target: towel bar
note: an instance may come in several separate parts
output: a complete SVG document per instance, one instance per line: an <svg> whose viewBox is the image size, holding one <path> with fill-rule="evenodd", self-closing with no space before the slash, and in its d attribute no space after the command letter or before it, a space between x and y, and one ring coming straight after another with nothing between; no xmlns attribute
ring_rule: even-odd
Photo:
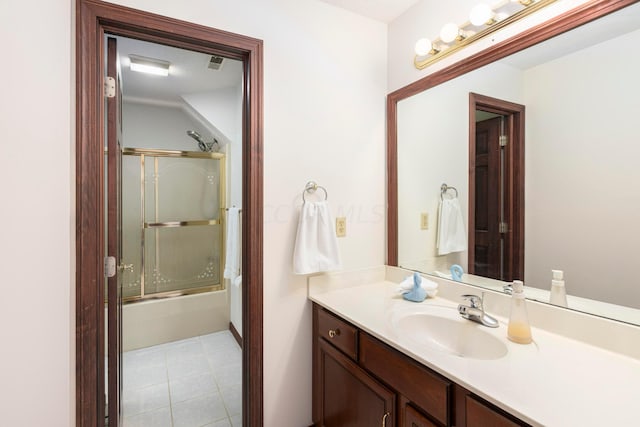
<svg viewBox="0 0 640 427"><path fill-rule="evenodd" d="M455 193L455 198L459 197L458 196L458 191L455 187L449 186L445 183L444 182L441 186L441 200L443 200L444 194L449 190L453 190Z"/></svg>
<svg viewBox="0 0 640 427"><path fill-rule="evenodd" d="M325 196L324 200L328 200L328 193L326 189L322 186L318 185L315 181L309 181L305 186L305 188L302 194L303 201L303 205L305 202L306 204L305 193L309 193L313 194L317 189L319 189L323 190Z"/></svg>

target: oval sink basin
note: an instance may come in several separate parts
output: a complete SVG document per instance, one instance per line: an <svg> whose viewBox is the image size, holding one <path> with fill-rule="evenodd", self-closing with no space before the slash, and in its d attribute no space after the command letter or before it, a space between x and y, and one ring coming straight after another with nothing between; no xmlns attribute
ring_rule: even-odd
<svg viewBox="0 0 640 427"><path fill-rule="evenodd" d="M489 360L504 357L508 351L506 344L498 338L484 330L485 326L479 324L460 317L456 310L452 308L436 307L431 307L423 312L414 312L401 314L392 319L393 328L398 337L407 339L417 344L422 345L460 357Z"/></svg>

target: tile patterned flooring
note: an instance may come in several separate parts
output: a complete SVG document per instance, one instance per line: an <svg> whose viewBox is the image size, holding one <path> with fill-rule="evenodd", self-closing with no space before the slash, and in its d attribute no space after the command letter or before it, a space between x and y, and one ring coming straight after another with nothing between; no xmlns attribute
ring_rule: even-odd
<svg viewBox="0 0 640 427"><path fill-rule="evenodd" d="M241 427L241 400L242 396L241 379L242 366L241 349L229 331L222 331L211 334L127 352L123 356L123 385L122 402L125 427Z"/></svg>

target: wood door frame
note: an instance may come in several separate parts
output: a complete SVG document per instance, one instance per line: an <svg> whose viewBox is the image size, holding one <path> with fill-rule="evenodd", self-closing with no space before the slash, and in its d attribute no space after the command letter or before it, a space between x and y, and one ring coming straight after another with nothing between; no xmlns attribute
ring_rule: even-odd
<svg viewBox="0 0 640 427"><path fill-rule="evenodd" d="M102 89L104 33L129 37L211 54L217 54L243 61L244 71L242 163L243 173L242 193L243 207L242 225L243 325L243 344L242 417L245 426L257 427L263 425L263 368L262 364L263 324L262 288L263 274L263 202L262 179L263 109L263 46L260 40L154 14L95 0L76 0L76 274L75 279L76 301L76 426L93 427L104 424L104 274L103 270L104 248L104 225L103 102Z"/></svg>
<svg viewBox="0 0 640 427"><path fill-rule="evenodd" d="M484 50L472 55L441 70L428 75L388 94L386 106L387 120L387 252L387 265L398 266L398 158L397 145L398 141L397 128L397 104L402 100L434 87L517 52L635 3L640 0L595 0L586 3L558 16Z"/></svg>
<svg viewBox="0 0 640 427"><path fill-rule="evenodd" d="M470 274L474 274L475 246L475 200L476 124L476 110L480 110L499 114L507 117L507 137L508 141L505 170L505 197L507 201L505 211L506 221L509 227L509 231L504 240L506 244L505 252L510 254L508 262L505 266L506 276L524 280L524 207L525 151L524 147L525 139L525 106L515 103L474 93L469 93L469 154L468 249L468 270Z"/></svg>

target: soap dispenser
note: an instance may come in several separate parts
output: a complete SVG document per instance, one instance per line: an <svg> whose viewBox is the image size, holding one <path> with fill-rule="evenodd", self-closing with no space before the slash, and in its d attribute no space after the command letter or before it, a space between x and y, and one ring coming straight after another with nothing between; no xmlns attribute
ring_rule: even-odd
<svg viewBox="0 0 640 427"><path fill-rule="evenodd" d="M529 324L524 293L524 285L522 281L514 280L513 283L513 288L511 308L507 335L509 340L522 344L527 344L532 342L531 328Z"/></svg>
<svg viewBox="0 0 640 427"><path fill-rule="evenodd" d="M563 271L559 270L552 270L552 276L550 296L550 303L558 306L567 307L567 303L565 283L563 279Z"/></svg>

